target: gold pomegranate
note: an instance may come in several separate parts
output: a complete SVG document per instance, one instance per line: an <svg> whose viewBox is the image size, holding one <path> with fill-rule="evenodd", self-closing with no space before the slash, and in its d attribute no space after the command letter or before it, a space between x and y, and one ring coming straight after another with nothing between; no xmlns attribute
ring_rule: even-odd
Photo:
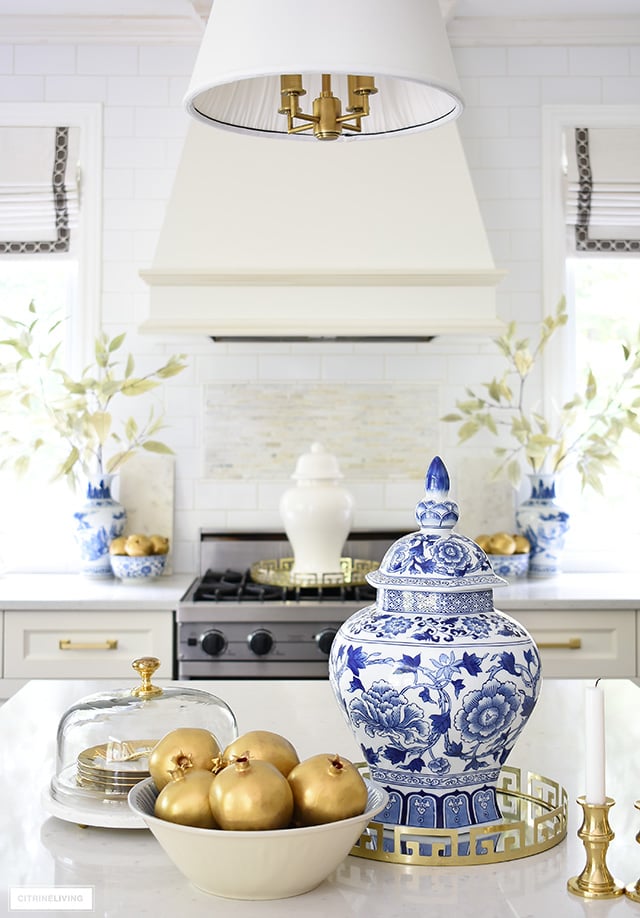
<svg viewBox="0 0 640 918"><path fill-rule="evenodd" d="M214 819L220 828L228 830L251 831L286 828L291 822L293 811L293 796L288 781L272 763L239 755L235 760L215 776L210 788L209 799L210 808Z"/></svg>
<svg viewBox="0 0 640 918"><path fill-rule="evenodd" d="M149 757L149 772L155 783L158 790L162 790L169 781L171 772L178 768L190 767L210 771L216 758L220 753L220 747L216 738L211 732L202 728L178 728L168 733L156 744Z"/></svg>
<svg viewBox="0 0 640 918"><path fill-rule="evenodd" d="M300 762L296 749L285 737L273 732L260 730L246 732L226 747L223 754L226 761L231 762L237 756L247 755L252 760L258 760L270 762L286 777L292 769Z"/></svg>
<svg viewBox="0 0 640 918"><path fill-rule="evenodd" d="M296 825L307 826L333 822L361 814L365 811L367 802L367 787L357 768L348 760L337 755L319 754L306 759L294 768L288 776L294 799L294 821Z"/></svg>
<svg viewBox="0 0 640 918"><path fill-rule="evenodd" d="M186 768L179 767L173 771L168 782L159 793L154 806L154 814L159 818L181 825L204 828L215 828L216 824L212 814L209 802L209 795L214 776L212 772L190 767Z"/></svg>
<svg viewBox="0 0 640 918"><path fill-rule="evenodd" d="M531 546L529 540L525 536L518 534L514 534L513 538L515 542L515 553L521 554L530 552Z"/></svg>
<svg viewBox="0 0 640 918"><path fill-rule="evenodd" d="M509 534L505 532L500 532L491 536L488 543L488 548L484 549L491 554L509 555L514 553L516 544L514 538Z"/></svg>

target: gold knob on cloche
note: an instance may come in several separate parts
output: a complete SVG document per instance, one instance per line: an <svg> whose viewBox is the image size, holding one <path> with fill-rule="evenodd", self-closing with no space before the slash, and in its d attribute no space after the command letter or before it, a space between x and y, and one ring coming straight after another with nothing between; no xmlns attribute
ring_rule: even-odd
<svg viewBox="0 0 640 918"><path fill-rule="evenodd" d="M160 665L159 659L154 657L142 657L133 661L132 666L139 674L142 680L142 684L132 689L131 694L140 698L148 698L163 694L163 689L152 684L151 679L153 675Z"/></svg>

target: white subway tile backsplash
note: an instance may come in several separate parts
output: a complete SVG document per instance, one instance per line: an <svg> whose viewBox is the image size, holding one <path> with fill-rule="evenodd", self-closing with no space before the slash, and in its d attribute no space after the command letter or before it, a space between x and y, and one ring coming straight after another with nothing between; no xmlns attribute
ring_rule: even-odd
<svg viewBox="0 0 640 918"><path fill-rule="evenodd" d="M133 194L139 205L144 201L159 199L165 207L175 176L175 170L167 168L151 168L135 170L134 187Z"/></svg>
<svg viewBox="0 0 640 918"><path fill-rule="evenodd" d="M563 76L567 74L569 69L568 50L562 47L537 47L517 46L507 49L507 72L510 78L514 76L537 76L541 74L558 75Z"/></svg>
<svg viewBox="0 0 640 918"><path fill-rule="evenodd" d="M166 157L166 147L164 141L150 138L112 137L105 141L104 158L105 168L163 168L167 166Z"/></svg>
<svg viewBox="0 0 640 918"><path fill-rule="evenodd" d="M10 74L14 72L14 46L9 44L0 44L0 74Z"/></svg>
<svg viewBox="0 0 640 918"><path fill-rule="evenodd" d="M109 106L104 110L103 117L103 133L105 138L116 137L132 137L134 133L135 108L127 106Z"/></svg>
<svg viewBox="0 0 640 918"><path fill-rule="evenodd" d="M47 75L45 79L45 100L53 102L104 102L106 97L106 78L102 76L85 76L80 79L72 75L64 76Z"/></svg>
<svg viewBox="0 0 640 918"><path fill-rule="evenodd" d="M140 47L139 58L140 73L144 75L151 75L163 77L175 75L190 77L198 50L197 46L181 45L165 46L146 45Z"/></svg>
<svg viewBox="0 0 640 918"><path fill-rule="evenodd" d="M43 76L27 76L21 75L19 76L3 76L0 82L0 101L5 102L17 103L26 102L43 101L45 92L45 81Z"/></svg>
<svg viewBox="0 0 640 918"><path fill-rule="evenodd" d="M115 75L107 77L107 104L112 105L163 106L168 105L168 78L159 76L122 76Z"/></svg>
<svg viewBox="0 0 640 918"><path fill-rule="evenodd" d="M272 380L283 380L316 379L320 378L321 358L319 354L311 356L305 356L301 354L270 354L261 353L258 358L258 378Z"/></svg>
<svg viewBox="0 0 640 918"><path fill-rule="evenodd" d="M140 207L140 203L137 199L105 200L103 225L107 229L143 230L148 229L156 230L160 227L165 210L165 202L160 200L146 200L144 208Z"/></svg>
<svg viewBox="0 0 640 918"><path fill-rule="evenodd" d="M504 108L484 106L476 106L464 110L459 120L459 130L462 138L475 137L506 137L509 133L509 108Z"/></svg>
<svg viewBox="0 0 640 918"><path fill-rule="evenodd" d="M323 357L321 361L321 377L326 380L346 379L371 380L378 380L383 378L384 370L381 362L374 359L367 355L350 354L342 356L333 353Z"/></svg>
<svg viewBox="0 0 640 918"><path fill-rule="evenodd" d="M138 72L138 59L139 49L136 45L110 44L104 45L94 44L78 45L77 56L77 71L78 75L97 74L107 76L120 75L135 76Z"/></svg>
<svg viewBox="0 0 640 918"><path fill-rule="evenodd" d="M540 201L541 193L541 182L539 169L531 168L513 168L509 170L509 192L511 197L518 199L522 199L533 198Z"/></svg>
<svg viewBox="0 0 640 918"><path fill-rule="evenodd" d="M468 77L472 79L482 76L503 76L507 74L507 49L498 47L454 47L452 50L457 73L462 78Z"/></svg>
<svg viewBox="0 0 640 918"><path fill-rule="evenodd" d="M545 77L540 80L541 94L541 104L575 104L600 102L602 98L602 82L599 77L594 76L576 77L565 78L553 77Z"/></svg>
<svg viewBox="0 0 640 918"><path fill-rule="evenodd" d="M537 106L518 106L509 108L508 112L509 128L509 132L510 136L515 137L540 138L541 134L541 125L540 108Z"/></svg>
<svg viewBox="0 0 640 918"><path fill-rule="evenodd" d="M103 170L103 195L105 200L115 200L119 201L131 199L134 193L134 185L135 173L133 169L108 168Z"/></svg>
<svg viewBox="0 0 640 918"><path fill-rule="evenodd" d="M604 77L602 81L602 104L630 105L637 105L640 100L640 76L631 76L627 78L621 77Z"/></svg>
<svg viewBox="0 0 640 918"><path fill-rule="evenodd" d="M33 75L74 74L76 70L76 49L75 45L52 44L48 45L34 44L17 44L14 51L14 71L16 75Z"/></svg>
<svg viewBox="0 0 640 918"><path fill-rule="evenodd" d="M630 57L631 49L617 47L572 47L568 49L569 61L569 74L577 76L590 76L597 75L601 77L615 75L626 75L630 73Z"/></svg>
<svg viewBox="0 0 640 918"><path fill-rule="evenodd" d="M173 138L183 139L184 133L186 114L174 106L167 105L166 107L153 107L149 108L139 107L135 109L135 123L134 132L137 137Z"/></svg>
<svg viewBox="0 0 640 918"><path fill-rule="evenodd" d="M541 104L540 81L539 77L511 76L507 79L482 76L473 81L476 99L476 104L484 106L531 106Z"/></svg>

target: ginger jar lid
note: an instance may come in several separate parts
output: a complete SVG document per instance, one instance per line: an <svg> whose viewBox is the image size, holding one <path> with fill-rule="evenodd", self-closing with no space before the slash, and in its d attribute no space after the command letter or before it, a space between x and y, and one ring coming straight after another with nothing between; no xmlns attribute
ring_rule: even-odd
<svg viewBox="0 0 640 918"><path fill-rule="evenodd" d="M294 472L291 477L296 480L331 480L343 478L337 457L327 451L321 442L313 442L309 452L303 454L298 458Z"/></svg>
<svg viewBox="0 0 640 918"><path fill-rule="evenodd" d="M429 466L425 480L425 497L416 505L416 518L421 530L406 535L395 541L387 551L378 569L367 575L367 581L376 588L421 592L464 592L490 590L495 586L507 585L507 581L495 574L485 552L473 540L454 531L459 517L458 504L448 498L450 483L448 472L441 458L436 456Z"/></svg>

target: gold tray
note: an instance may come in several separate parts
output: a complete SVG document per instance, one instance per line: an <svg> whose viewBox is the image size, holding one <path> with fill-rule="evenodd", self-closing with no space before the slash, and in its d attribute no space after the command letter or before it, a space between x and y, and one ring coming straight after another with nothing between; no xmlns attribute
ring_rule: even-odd
<svg viewBox="0 0 640 918"><path fill-rule="evenodd" d="M318 588L347 585L358 586L366 584L366 574L378 569L379 563L375 561L344 557L340 560L341 572L320 574L292 574L295 558L285 558L262 560L252 565L250 569L250 575L252 580L257 583L287 587L313 587Z"/></svg>
<svg viewBox="0 0 640 918"><path fill-rule="evenodd" d="M462 830L450 829L424 829L379 823L372 821L350 851L351 856L407 865L458 866L501 863L533 855L552 848L566 837L568 803L566 790L556 782L548 778L513 767L502 766L497 792L503 819L499 822L474 826Z"/></svg>

